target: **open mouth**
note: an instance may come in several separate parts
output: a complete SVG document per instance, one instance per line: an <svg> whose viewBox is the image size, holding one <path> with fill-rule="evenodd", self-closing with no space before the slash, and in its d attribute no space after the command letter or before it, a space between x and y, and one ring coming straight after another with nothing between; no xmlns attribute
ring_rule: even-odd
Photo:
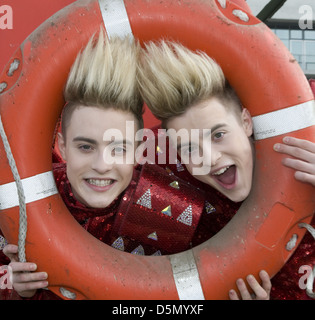
<svg viewBox="0 0 315 320"><path fill-rule="evenodd" d="M86 179L85 181L94 189L106 189L110 186L115 182L115 180L109 179Z"/></svg>
<svg viewBox="0 0 315 320"><path fill-rule="evenodd" d="M108 180L92 179L87 179L87 182L90 184L97 186L107 186L113 183L115 181L113 180Z"/></svg>
<svg viewBox="0 0 315 320"><path fill-rule="evenodd" d="M211 173L211 176L222 186L227 189L230 189L234 187L236 182L236 166L234 165L230 165L232 166L227 166L220 169L216 171Z"/></svg>

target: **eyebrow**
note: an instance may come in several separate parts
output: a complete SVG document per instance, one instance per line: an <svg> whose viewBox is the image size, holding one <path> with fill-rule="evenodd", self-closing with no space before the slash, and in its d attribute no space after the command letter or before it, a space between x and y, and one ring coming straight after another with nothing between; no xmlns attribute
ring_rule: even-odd
<svg viewBox="0 0 315 320"><path fill-rule="evenodd" d="M73 142L78 142L78 141L82 142L86 142L92 144L97 144L97 141L93 139L85 137L82 137L78 136L80 137L75 137L73 140Z"/></svg>
<svg viewBox="0 0 315 320"><path fill-rule="evenodd" d="M93 139L85 137L78 136L73 139L73 142L84 142L92 144L97 145L97 141ZM129 140L126 139L122 140L113 140L109 142L112 143L116 145L121 144L125 144L132 145L132 142Z"/></svg>
<svg viewBox="0 0 315 320"><path fill-rule="evenodd" d="M208 130L205 135L206 137L210 134L218 129L223 127L227 125L224 123L220 123L215 125L210 129L199 129L202 130ZM177 151L184 147L194 145L190 142L185 143L181 144L181 143L177 145Z"/></svg>
<svg viewBox="0 0 315 320"><path fill-rule="evenodd" d="M119 140L115 141L117 140L112 140L111 143L116 144L127 144L132 145L132 142L129 140L125 139L123 140Z"/></svg>
<svg viewBox="0 0 315 320"><path fill-rule="evenodd" d="M211 128L211 132L213 132L220 128L224 127L228 124L224 123L220 123L216 125Z"/></svg>

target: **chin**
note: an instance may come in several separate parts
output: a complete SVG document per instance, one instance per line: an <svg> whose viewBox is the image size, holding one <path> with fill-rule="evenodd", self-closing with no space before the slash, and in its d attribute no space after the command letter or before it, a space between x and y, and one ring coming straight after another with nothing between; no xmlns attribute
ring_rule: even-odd
<svg viewBox="0 0 315 320"><path fill-rule="evenodd" d="M237 203L240 202L244 201L247 198L249 193L247 192L243 192L245 193L229 194L225 194L226 197L232 201Z"/></svg>
<svg viewBox="0 0 315 320"><path fill-rule="evenodd" d="M94 206L94 208L98 208L99 209L108 207L111 203L112 202L106 203L108 202L104 203L99 203L98 205Z"/></svg>
<svg viewBox="0 0 315 320"><path fill-rule="evenodd" d="M99 209L108 207L109 206L111 202L97 201L93 202L89 201L86 205L91 208Z"/></svg>

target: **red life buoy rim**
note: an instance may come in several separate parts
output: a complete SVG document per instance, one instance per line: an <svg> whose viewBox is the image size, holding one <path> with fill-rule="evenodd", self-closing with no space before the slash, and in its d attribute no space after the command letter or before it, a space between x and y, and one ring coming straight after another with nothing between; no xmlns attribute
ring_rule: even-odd
<svg viewBox="0 0 315 320"><path fill-rule="evenodd" d="M37 263L39 270L45 270L49 275L50 289L62 297L77 299L181 299L189 298L226 299L237 278L252 274L257 275L260 269L265 269L272 275L276 274L285 263L301 240L305 231L298 227L299 222L310 222L315 208L312 188L295 181L292 173L281 165L281 155L272 151L273 144L281 139L283 134L293 131L294 136L310 140L314 139L314 127L303 118L299 127L281 125L282 131L278 132L279 119L288 114L292 117L301 110L314 110L314 98L306 79L298 64L278 38L263 24L248 12L229 1L185 1L107 0L78 0L53 16L27 38L12 58L0 79L2 86L0 97L1 118L22 180L37 178L43 174L51 175L51 142L56 122L64 105L62 91L68 73L77 53L104 22L107 32L112 34L130 32L142 42L166 38L179 41L191 49L198 49L204 51L219 63L227 78L238 94L244 106L249 109L259 127L256 148L257 153L253 190L239 211L223 230L203 244L186 252L170 256L152 257L136 256L113 249L94 238L79 226L70 214L58 194L53 190L27 204L28 226L26 253L29 260ZM18 241L18 204L1 205L0 226L6 238L14 244ZM6 188L14 182L4 153L1 147L1 187ZM122 6L128 19L117 25L111 25ZM8 75L7 71L15 58L20 64L13 74ZM294 234L297 238L296 245L286 250L286 245ZM190 286L197 283L200 296L191 295ZM264 114L276 124L271 128L264 125ZM109 24L108 11L113 17Z"/></svg>

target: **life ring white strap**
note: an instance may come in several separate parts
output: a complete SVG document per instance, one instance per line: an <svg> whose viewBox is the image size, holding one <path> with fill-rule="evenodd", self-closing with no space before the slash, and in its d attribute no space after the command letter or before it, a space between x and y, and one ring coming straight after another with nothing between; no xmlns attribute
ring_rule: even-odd
<svg viewBox="0 0 315 320"><path fill-rule="evenodd" d="M103 19L107 34L109 38L117 36L122 38L126 36L133 36L130 24L125 5L123 0L98 0Z"/></svg>
<svg viewBox="0 0 315 320"><path fill-rule="evenodd" d="M205 300L205 299L200 281L199 275L194 256L192 250L187 251L183 252L169 256L173 272L174 279L179 297L180 300Z"/></svg>
<svg viewBox="0 0 315 320"><path fill-rule="evenodd" d="M315 125L315 101L312 100L307 102L272 112L253 117L254 134L255 140L259 140L268 138L284 134L306 128Z"/></svg>
<svg viewBox="0 0 315 320"><path fill-rule="evenodd" d="M54 178L52 171L42 173L28 178L22 179L22 185L24 190L25 198L25 203L29 203L43 199L58 193ZM0 186L0 210L8 209L14 207L19 206L19 201L17 189L15 182L11 182Z"/></svg>

